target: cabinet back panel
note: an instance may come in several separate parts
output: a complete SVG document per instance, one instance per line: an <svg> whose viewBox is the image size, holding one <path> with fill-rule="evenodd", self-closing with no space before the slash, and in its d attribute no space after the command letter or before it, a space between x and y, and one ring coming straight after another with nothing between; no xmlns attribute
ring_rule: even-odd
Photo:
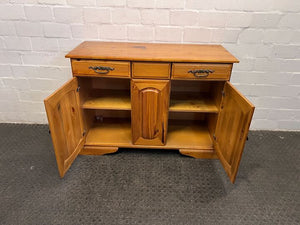
<svg viewBox="0 0 300 225"><path fill-rule="evenodd" d="M128 79L124 79L106 78L95 78L97 79L92 79L92 88L97 89L105 89L122 90L130 90L130 80Z"/></svg>

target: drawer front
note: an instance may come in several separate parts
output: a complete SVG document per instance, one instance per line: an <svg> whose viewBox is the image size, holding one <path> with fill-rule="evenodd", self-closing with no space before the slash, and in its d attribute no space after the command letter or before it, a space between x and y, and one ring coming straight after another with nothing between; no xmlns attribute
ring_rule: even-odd
<svg viewBox="0 0 300 225"><path fill-rule="evenodd" d="M117 61L113 61L91 60L72 60L72 67L73 75L76 76L91 76L112 77L126 77L130 78L130 62Z"/></svg>
<svg viewBox="0 0 300 225"><path fill-rule="evenodd" d="M151 78L164 79L168 79L170 76L170 63L153 63L137 62L133 62L132 67L132 68L133 73L132 74L133 78Z"/></svg>
<svg viewBox="0 0 300 225"><path fill-rule="evenodd" d="M232 68L232 64L213 64L191 63L173 63L172 70L172 79L196 79L194 80L201 79L223 80L229 80L230 78Z"/></svg>

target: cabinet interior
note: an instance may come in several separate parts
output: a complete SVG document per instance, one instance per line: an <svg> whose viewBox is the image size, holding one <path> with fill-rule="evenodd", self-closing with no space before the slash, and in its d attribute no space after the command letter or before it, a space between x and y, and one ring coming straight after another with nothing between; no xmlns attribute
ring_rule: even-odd
<svg viewBox="0 0 300 225"><path fill-rule="evenodd" d="M225 82L221 81L193 81L171 80L169 112L166 148L175 149L179 147L184 148L207 149L213 149L213 144L212 139L216 125L222 96L222 92ZM131 109L130 86L130 79L78 77L78 81L80 86L80 105L84 120L84 124L87 135L85 145L88 146L104 146L139 147L132 144L131 125ZM159 146L147 146L151 148L159 148Z"/></svg>

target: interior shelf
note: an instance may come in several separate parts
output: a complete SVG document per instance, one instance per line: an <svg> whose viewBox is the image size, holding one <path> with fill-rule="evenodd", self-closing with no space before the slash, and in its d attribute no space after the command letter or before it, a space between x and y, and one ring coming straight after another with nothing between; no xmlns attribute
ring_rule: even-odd
<svg viewBox="0 0 300 225"><path fill-rule="evenodd" d="M130 95L128 91L127 91L106 90L101 92L97 91L93 92L84 102L82 106L82 108L87 109L97 109L118 110L131 110L131 106Z"/></svg>
<svg viewBox="0 0 300 225"><path fill-rule="evenodd" d="M218 113L218 109L214 101L211 97L205 95L203 96L189 96L186 94L182 94L175 96L171 96L169 110L171 112L199 112L214 113Z"/></svg>
<svg viewBox="0 0 300 225"><path fill-rule="evenodd" d="M169 125L167 138L167 142L164 148L173 149L183 148L196 149L213 149L213 144L206 124L202 124L188 123L185 121L178 122L176 121L170 121ZM129 120L111 120L96 124L95 123L94 127L90 128L86 138L85 146L114 146L123 147L140 148L140 145L133 145L131 141L131 125ZM163 146L146 146L152 148L160 148Z"/></svg>
<svg viewBox="0 0 300 225"><path fill-rule="evenodd" d="M113 119L107 121L105 118L105 122L100 123L96 123L93 127L89 129L86 139L86 145L111 146L120 146L124 147L132 145L131 144L131 124L129 120Z"/></svg>
<svg viewBox="0 0 300 225"><path fill-rule="evenodd" d="M182 148L206 149L213 149L213 144L208 128L206 124L199 121L191 121L189 122L184 120L176 121L171 120L169 122L167 140L167 145L170 146L174 147L176 146Z"/></svg>

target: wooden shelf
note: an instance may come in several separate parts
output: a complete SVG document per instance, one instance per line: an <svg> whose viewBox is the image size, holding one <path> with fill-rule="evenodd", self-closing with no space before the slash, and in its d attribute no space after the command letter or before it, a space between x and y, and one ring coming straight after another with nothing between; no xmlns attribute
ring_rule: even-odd
<svg viewBox="0 0 300 225"><path fill-rule="evenodd" d="M203 149L213 149L213 144L207 125L202 123L198 121L194 121L190 122L184 120L182 121L171 121L173 120L169 121L169 125L167 139L167 145L170 146L180 148Z"/></svg>
<svg viewBox="0 0 300 225"><path fill-rule="evenodd" d="M213 144L207 126L204 124L187 123L186 121L178 122L174 121L170 121L168 131L167 140L167 144L164 146L147 146L133 145L131 141L131 125L129 120L113 120L101 123L96 125L90 129L87 135L85 145L88 146L100 146L98 147L111 146L137 148L145 148L172 149L202 149L213 150Z"/></svg>
<svg viewBox="0 0 300 225"><path fill-rule="evenodd" d="M102 90L102 92L97 91L92 93L90 97L83 103L82 108L85 109L97 109L118 110L131 110L131 104L129 91L118 91L106 90Z"/></svg>
<svg viewBox="0 0 300 225"><path fill-rule="evenodd" d="M110 120L106 121L106 118L105 122L97 124L89 130L86 138L86 142L85 145L89 145L94 146L92 145L103 146L121 146L125 147L131 145L131 125L129 120L116 120L118 119Z"/></svg>
<svg viewBox="0 0 300 225"><path fill-rule="evenodd" d="M211 97L207 96L203 96L197 97L193 96L189 96L185 94L175 96L171 96L169 110L171 112L201 112L214 113L218 113L218 109L215 103ZM184 98L180 97L184 95Z"/></svg>

